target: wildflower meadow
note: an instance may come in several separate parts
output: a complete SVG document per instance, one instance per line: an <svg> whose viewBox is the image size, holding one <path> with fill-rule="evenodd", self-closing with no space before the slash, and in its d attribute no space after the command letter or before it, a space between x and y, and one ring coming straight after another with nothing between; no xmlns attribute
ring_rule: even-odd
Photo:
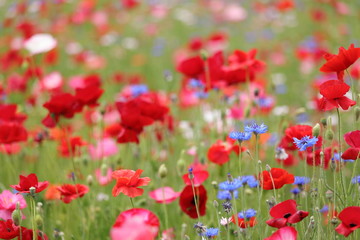
<svg viewBox="0 0 360 240"><path fill-rule="evenodd" d="M210 239L229 240L315 240L360 239L360 143L360 0L116 0L0 0L0 239L37 240L206 240Z"/></svg>

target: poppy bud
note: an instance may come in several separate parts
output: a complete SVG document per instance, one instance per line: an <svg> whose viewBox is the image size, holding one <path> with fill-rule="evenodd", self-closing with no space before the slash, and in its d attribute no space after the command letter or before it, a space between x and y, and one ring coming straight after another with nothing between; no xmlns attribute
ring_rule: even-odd
<svg viewBox="0 0 360 240"><path fill-rule="evenodd" d="M179 175L182 175L184 173L186 166L184 158L185 151L183 150L181 153L179 160L177 162L177 168Z"/></svg>
<svg viewBox="0 0 360 240"><path fill-rule="evenodd" d="M92 175L88 175L86 181L87 179L87 184L91 186L93 184L94 180L93 176Z"/></svg>
<svg viewBox="0 0 360 240"><path fill-rule="evenodd" d="M250 195L252 195L253 194L253 190L252 190L248 188L245 189L245 194Z"/></svg>
<svg viewBox="0 0 360 240"><path fill-rule="evenodd" d="M215 199L213 202L214 207L217 208L218 208L219 204Z"/></svg>
<svg viewBox="0 0 360 240"><path fill-rule="evenodd" d="M360 107L355 107L355 117L356 121L358 121L360 116Z"/></svg>
<svg viewBox="0 0 360 240"><path fill-rule="evenodd" d="M107 164L103 163L101 166L100 171L101 169L101 176L106 176L107 174L108 168Z"/></svg>
<svg viewBox="0 0 360 240"><path fill-rule="evenodd" d="M30 187L29 189L30 195L34 196L36 192L36 188L34 187Z"/></svg>
<svg viewBox="0 0 360 240"><path fill-rule="evenodd" d="M331 201L333 198L333 192L331 190L327 190L329 191L326 191L325 195L327 199Z"/></svg>
<svg viewBox="0 0 360 240"><path fill-rule="evenodd" d="M326 139L331 141L331 139L332 141L334 137L334 133L331 129L327 129L325 133L325 137Z"/></svg>
<svg viewBox="0 0 360 240"><path fill-rule="evenodd" d="M337 218L335 217L334 216L331 220L331 222L334 226L338 224L339 222Z"/></svg>
<svg viewBox="0 0 360 240"><path fill-rule="evenodd" d="M20 209L16 209L12 212L11 217L15 226L17 226L21 225L21 221L22 219Z"/></svg>
<svg viewBox="0 0 360 240"><path fill-rule="evenodd" d="M218 188L218 183L216 181L212 181L211 183L215 190L219 189Z"/></svg>
<svg viewBox="0 0 360 240"><path fill-rule="evenodd" d="M167 175L167 169L165 165L166 164L161 164L159 168L158 173L160 178L165 178Z"/></svg>
<svg viewBox="0 0 360 240"><path fill-rule="evenodd" d="M43 224L43 220L41 216L38 214L35 216L35 222L39 229L42 228Z"/></svg>
<svg viewBox="0 0 360 240"><path fill-rule="evenodd" d="M265 168L267 172L268 170L270 173L271 169L271 168L267 163Z"/></svg>
<svg viewBox="0 0 360 240"><path fill-rule="evenodd" d="M326 118L321 118L321 120L320 121L324 128L325 126L325 129L327 125L327 121Z"/></svg>
<svg viewBox="0 0 360 240"><path fill-rule="evenodd" d="M208 52L204 51L206 50L201 50L200 54L202 59L202 60L206 61L207 60L209 55Z"/></svg>
<svg viewBox="0 0 360 240"><path fill-rule="evenodd" d="M320 125L318 123L313 127L312 131L312 135L316 137L318 137L320 134Z"/></svg>

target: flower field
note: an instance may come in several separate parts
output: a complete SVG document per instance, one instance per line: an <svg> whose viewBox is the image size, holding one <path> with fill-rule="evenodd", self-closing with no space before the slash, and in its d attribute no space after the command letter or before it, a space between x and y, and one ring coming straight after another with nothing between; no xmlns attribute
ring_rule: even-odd
<svg viewBox="0 0 360 240"><path fill-rule="evenodd" d="M358 24L360 13L360 2L341 0L264 0L244 1L222 0L78 0L22 0L12 1L0 0L0 194L0 239L37 240L147 240L234 239L245 240L360 239L360 175L360 167L357 163L360 157L360 30Z"/></svg>

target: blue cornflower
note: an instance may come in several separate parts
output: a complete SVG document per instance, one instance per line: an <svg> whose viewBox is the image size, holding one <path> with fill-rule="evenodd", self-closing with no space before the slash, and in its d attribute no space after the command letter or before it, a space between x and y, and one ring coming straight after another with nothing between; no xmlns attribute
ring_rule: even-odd
<svg viewBox="0 0 360 240"><path fill-rule="evenodd" d="M255 134L255 135L260 134L266 133L268 131L268 127L263 123L260 125L256 124L258 123L253 122L251 125L245 126L245 132L251 132Z"/></svg>
<svg viewBox="0 0 360 240"><path fill-rule="evenodd" d="M251 133L247 132L243 132L234 131L230 132L229 137L230 138L236 140L238 140L240 142L248 140L251 138Z"/></svg>
<svg viewBox="0 0 360 240"><path fill-rule="evenodd" d="M356 183L360 184L360 175L353 177L351 181L353 184L357 184Z"/></svg>
<svg viewBox="0 0 360 240"><path fill-rule="evenodd" d="M254 188L258 186L258 182L254 176L252 175L245 175L247 176L243 176L239 177L240 180L243 185L247 184L250 188Z"/></svg>
<svg viewBox="0 0 360 240"><path fill-rule="evenodd" d="M226 190L224 191L218 191L217 198L220 200L230 200L232 199L232 195L230 191ZM238 192L236 189L233 193L234 197L237 198L238 198Z"/></svg>
<svg viewBox="0 0 360 240"><path fill-rule="evenodd" d="M306 177L299 176L295 176L295 179L293 185L304 185L310 182L310 178Z"/></svg>
<svg viewBox="0 0 360 240"><path fill-rule="evenodd" d="M205 232L201 234L203 235L200 236L203 236L209 239L215 238L218 234L219 233L219 229L217 228L207 228Z"/></svg>
<svg viewBox="0 0 360 240"><path fill-rule="evenodd" d="M188 83L190 87L197 88L203 88L204 86L204 85L200 80L193 78L191 79L190 79L189 83Z"/></svg>
<svg viewBox="0 0 360 240"><path fill-rule="evenodd" d="M292 194L293 193L295 195L299 194L301 191L299 188L296 187L290 190Z"/></svg>
<svg viewBox="0 0 360 240"><path fill-rule="evenodd" d="M297 148L299 148L300 151L305 151L306 149L307 148L312 146L316 144L319 138L315 137L306 136L300 139L300 140L294 137L293 139L295 144L296 144Z"/></svg>
<svg viewBox="0 0 360 240"><path fill-rule="evenodd" d="M148 87L146 85L142 84L135 84L137 85L132 85L130 86L132 95L134 97L136 97L147 92L148 92Z"/></svg>
<svg viewBox="0 0 360 240"><path fill-rule="evenodd" d="M219 189L224 190L230 191L232 192L241 187L242 187L242 184L240 180L238 179L234 179L231 181L227 181L220 183L219 184Z"/></svg>
<svg viewBox="0 0 360 240"><path fill-rule="evenodd" d="M259 97L259 98L255 100L255 101L259 107L266 108L266 107L270 107L274 104L274 100L270 97Z"/></svg>
<svg viewBox="0 0 360 240"><path fill-rule="evenodd" d="M250 218L255 216L257 212L256 210L252 209L247 209L249 210L239 212L238 215L239 218L243 219L247 218L245 219L250 219Z"/></svg>
<svg viewBox="0 0 360 240"><path fill-rule="evenodd" d="M324 207L318 211L322 212L320 213L325 213L329 211L329 209L328 205L324 205Z"/></svg>

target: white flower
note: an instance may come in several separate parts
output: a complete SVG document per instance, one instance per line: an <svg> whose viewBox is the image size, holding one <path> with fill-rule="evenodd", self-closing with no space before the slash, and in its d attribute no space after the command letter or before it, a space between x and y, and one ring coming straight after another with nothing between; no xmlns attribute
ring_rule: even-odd
<svg viewBox="0 0 360 240"><path fill-rule="evenodd" d="M230 224L231 220L231 218L229 218L221 217L220 222L220 223L222 226L226 226L226 225Z"/></svg>
<svg viewBox="0 0 360 240"><path fill-rule="evenodd" d="M35 55L40 53L44 53L49 51L53 49L57 46L57 42L55 38L53 38L50 34L42 33L40 34L36 34L34 35L24 42L24 48L28 50L32 55Z"/></svg>

